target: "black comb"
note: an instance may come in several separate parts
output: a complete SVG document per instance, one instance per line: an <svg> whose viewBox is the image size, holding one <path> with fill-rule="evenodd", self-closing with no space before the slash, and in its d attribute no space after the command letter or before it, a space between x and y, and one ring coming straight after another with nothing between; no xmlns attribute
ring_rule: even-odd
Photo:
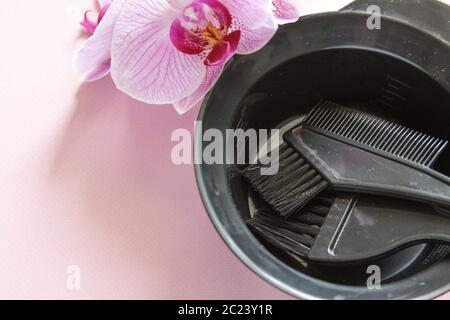
<svg viewBox="0 0 450 320"><path fill-rule="evenodd" d="M433 211L429 206L397 199L391 199L362 195L344 195L336 196L322 194L315 198L299 212L291 216L289 220L281 218L276 212L269 210L261 210L251 219L246 222L250 228L264 240L277 248L313 262L322 263L352 263L371 260L385 256L407 247L420 243L437 244L450 244L450 219ZM438 255L447 254L449 249L445 246L438 246Z"/></svg>
<svg viewBox="0 0 450 320"><path fill-rule="evenodd" d="M311 199L329 186L338 191L364 193L396 197L450 207L450 191L449 178L429 169L446 147L447 142L365 113L340 106L328 101L322 100L307 116L301 125L287 133L284 138L290 145L284 144L280 147L280 172L273 176L260 176L261 164L249 165L243 172L243 176L248 179L254 189L278 212L285 217L294 213L308 203Z"/></svg>
<svg viewBox="0 0 450 320"><path fill-rule="evenodd" d="M448 141L442 139L436 138L393 122L384 120L366 113L345 107L326 100L321 100L303 121L303 126L307 126L316 130L322 134L336 138L340 138L345 142L349 142L361 148L374 152L378 152L384 155L389 155L416 163L420 165L428 167L432 166L441 153L446 148Z"/></svg>

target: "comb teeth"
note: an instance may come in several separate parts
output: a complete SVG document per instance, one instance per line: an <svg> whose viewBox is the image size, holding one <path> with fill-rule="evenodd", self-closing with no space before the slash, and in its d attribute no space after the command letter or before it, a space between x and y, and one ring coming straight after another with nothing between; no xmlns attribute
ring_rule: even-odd
<svg viewBox="0 0 450 320"><path fill-rule="evenodd" d="M295 150L285 143L279 147L279 172L275 175L264 176L260 174L262 166L260 162L249 166L243 170L242 174L250 183L255 191L283 217L287 217L301 209L315 196L326 188L328 184L316 170L307 163Z"/></svg>
<svg viewBox="0 0 450 320"><path fill-rule="evenodd" d="M254 218L247 221L248 225L265 240L278 248L305 258L307 258L310 250L331 207L334 201L334 197L329 196L325 197L318 196L310 204L299 212L290 220L286 220L282 218L274 212L269 210L262 210L258 211Z"/></svg>
<svg viewBox="0 0 450 320"><path fill-rule="evenodd" d="M342 106L326 100L321 100L309 114L305 119L303 123L329 132L370 147L416 163L423 166L428 167L432 166L439 156L447 146L448 141L430 136L389 121L358 111Z"/></svg>

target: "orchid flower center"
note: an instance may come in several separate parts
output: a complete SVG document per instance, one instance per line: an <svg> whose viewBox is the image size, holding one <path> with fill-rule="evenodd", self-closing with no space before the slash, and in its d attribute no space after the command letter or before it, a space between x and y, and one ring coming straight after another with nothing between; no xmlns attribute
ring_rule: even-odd
<svg viewBox="0 0 450 320"><path fill-rule="evenodd" d="M230 28L232 24L232 17L229 11L222 3L217 0L194 0L190 5L185 8L180 16L173 22L170 33L171 41L178 50L186 54L195 55L201 55L205 57L204 63L209 66L219 65L224 63L236 52L240 37L240 30L230 32Z"/></svg>
<svg viewBox="0 0 450 320"><path fill-rule="evenodd" d="M210 21L207 26L206 29L202 30L201 33L211 47L220 42L221 42L225 34L219 29L214 26Z"/></svg>

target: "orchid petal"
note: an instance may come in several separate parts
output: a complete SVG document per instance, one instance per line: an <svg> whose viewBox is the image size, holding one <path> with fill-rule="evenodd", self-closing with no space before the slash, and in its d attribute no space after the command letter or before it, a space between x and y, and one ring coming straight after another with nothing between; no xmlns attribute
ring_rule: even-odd
<svg viewBox="0 0 450 320"><path fill-rule="evenodd" d="M175 109L180 115L186 113L192 108L196 106L212 88L216 83L220 76L223 70L224 64L219 66L207 67L206 70L206 74L201 84L197 90L192 94L188 97L176 102L173 104Z"/></svg>
<svg viewBox="0 0 450 320"><path fill-rule="evenodd" d="M98 25L101 21L108 10L110 6L112 0L108 1L99 1L100 10L98 14L97 20L95 22L91 20L88 16L92 11L90 10L85 12L83 21L79 24L85 29L85 31L91 35L94 34L95 31Z"/></svg>
<svg viewBox="0 0 450 320"><path fill-rule="evenodd" d="M180 10L184 9L185 7L192 3L192 0L167 0L168 3L173 7Z"/></svg>
<svg viewBox="0 0 450 320"><path fill-rule="evenodd" d="M272 38L275 34L278 28L278 26L273 16L269 16L266 21L266 23L259 27L253 30L244 27L241 31L241 37L237 51L238 54L250 54L255 52L259 50L267 44Z"/></svg>
<svg viewBox="0 0 450 320"><path fill-rule="evenodd" d="M100 10L98 17L98 25L104 17L107 11L109 10L110 4L105 4Z"/></svg>
<svg viewBox="0 0 450 320"><path fill-rule="evenodd" d="M111 66L111 60L108 60L99 65L94 69L87 73L83 75L83 81L88 82L90 82L98 80L104 77L109 74Z"/></svg>
<svg viewBox="0 0 450 320"><path fill-rule="evenodd" d="M114 0L100 23L93 34L82 46L75 54L73 60L73 65L76 71L80 73L83 81L94 81L107 74L106 67L108 66L111 59L111 45L114 26L117 18L123 6L128 0Z"/></svg>
<svg viewBox="0 0 450 320"><path fill-rule="evenodd" d="M216 45L208 55L205 60L205 64L208 66L212 66L223 65L236 53L240 39L241 32L239 30L231 33L223 38L223 42Z"/></svg>
<svg viewBox="0 0 450 320"><path fill-rule="evenodd" d="M93 35L98 25L97 22L92 21L88 16L92 11L86 11L84 15L83 21L80 24L85 30L88 34Z"/></svg>
<svg viewBox="0 0 450 320"><path fill-rule="evenodd" d="M117 87L132 97L140 101L151 104L170 104L180 100L190 95L201 85L206 73L206 68L200 56L194 55L187 55L177 50L170 40L170 34L171 24L180 14L179 10L166 0L128 0L124 6L115 24L112 45L112 58L111 75Z"/></svg>
<svg viewBox="0 0 450 320"><path fill-rule="evenodd" d="M217 0L196 0L200 3L202 3L206 5L211 9L213 10L215 15L216 15L221 28L226 28L227 30L230 26L232 22L232 18L229 11L222 3Z"/></svg>
<svg viewBox="0 0 450 320"><path fill-rule="evenodd" d="M103 7L111 5L111 4L113 0L100 0L98 1L100 8L104 8Z"/></svg>
<svg viewBox="0 0 450 320"><path fill-rule="evenodd" d="M281 25L283 24L295 22L299 19L301 13L300 0L272 0L275 8L274 12L277 23ZM316 0L317 3L321 1Z"/></svg>
<svg viewBox="0 0 450 320"><path fill-rule="evenodd" d="M272 0L221 0L222 4L224 4L227 8L233 17L239 22L239 26L236 27L240 30L242 25L251 29L254 29L264 24L267 19L268 15L272 15Z"/></svg>
<svg viewBox="0 0 450 320"><path fill-rule="evenodd" d="M208 55L205 60L205 65L208 66L215 66L224 64L224 63L230 56L230 44L226 42L221 42L214 46L210 53Z"/></svg>
<svg viewBox="0 0 450 320"><path fill-rule="evenodd" d="M205 44L205 40L197 34L190 32L183 27L181 21L177 18L173 23L171 27L170 34L170 39L177 49L186 54L198 54L202 53L205 49L204 48Z"/></svg>

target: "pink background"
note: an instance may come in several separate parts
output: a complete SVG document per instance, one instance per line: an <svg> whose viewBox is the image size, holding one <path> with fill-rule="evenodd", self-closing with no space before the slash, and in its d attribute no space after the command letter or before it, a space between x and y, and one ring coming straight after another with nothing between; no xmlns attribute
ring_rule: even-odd
<svg viewBox="0 0 450 320"><path fill-rule="evenodd" d="M0 298L115 299L202 299L280 299L289 297L266 283L246 268L225 246L210 223L199 198L192 166L175 167L170 161L171 133L176 128L191 128L199 110L194 110L180 118L171 107L153 107L136 102L116 91L109 78L90 84L80 84L71 66L71 55L83 39L77 24L84 8L95 8L92 0L15 0L3 1L0 13L1 28L0 79ZM66 270L69 265L79 265L82 273L82 288L78 291L68 291Z"/></svg>

